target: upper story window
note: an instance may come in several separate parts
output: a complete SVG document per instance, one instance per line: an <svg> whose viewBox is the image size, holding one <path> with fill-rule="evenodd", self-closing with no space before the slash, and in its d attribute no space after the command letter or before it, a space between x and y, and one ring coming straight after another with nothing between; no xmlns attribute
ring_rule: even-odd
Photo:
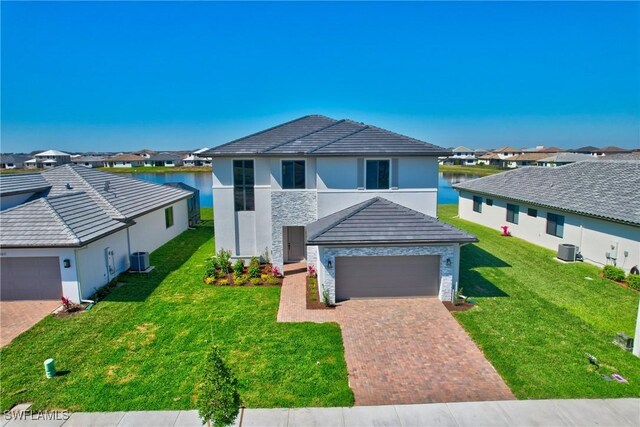
<svg viewBox="0 0 640 427"><path fill-rule="evenodd" d="M282 189L306 189L305 174L305 160L282 160Z"/></svg>
<svg viewBox="0 0 640 427"><path fill-rule="evenodd" d="M234 196L235 211L255 211L254 183L254 160L233 160Z"/></svg>
<svg viewBox="0 0 640 427"><path fill-rule="evenodd" d="M493 199L491 199L487 198L486 201L487 206L493 206Z"/></svg>
<svg viewBox="0 0 640 427"><path fill-rule="evenodd" d="M174 225L173 207L169 207L165 209L165 222L166 228L169 228Z"/></svg>
<svg viewBox="0 0 640 427"><path fill-rule="evenodd" d="M511 223L518 224L519 208L519 206L511 204L507 204L507 206L506 221Z"/></svg>
<svg viewBox="0 0 640 427"><path fill-rule="evenodd" d="M390 185L390 160L366 160L366 189L389 189Z"/></svg>
<svg viewBox="0 0 640 427"><path fill-rule="evenodd" d="M547 221L546 232L547 234L562 238L563 236L564 220L564 216L551 213L547 213Z"/></svg>
<svg viewBox="0 0 640 427"><path fill-rule="evenodd" d="M482 197L478 196L473 196L473 211L476 212L481 213L482 211Z"/></svg>
<svg viewBox="0 0 640 427"><path fill-rule="evenodd" d="M528 208L527 213L528 216L533 217L537 217L538 211L537 213L537 209L533 208Z"/></svg>

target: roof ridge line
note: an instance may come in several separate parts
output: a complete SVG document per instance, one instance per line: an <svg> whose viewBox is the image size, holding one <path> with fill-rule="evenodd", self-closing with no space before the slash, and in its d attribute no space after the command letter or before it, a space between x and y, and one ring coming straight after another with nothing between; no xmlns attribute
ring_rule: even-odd
<svg viewBox="0 0 640 427"><path fill-rule="evenodd" d="M329 128L345 121L345 119L341 119L321 128L300 136L295 137L288 140L282 143L280 143L265 149L259 153L266 153L272 150L280 147L295 141L309 136L315 133L320 132Z"/></svg>
<svg viewBox="0 0 640 427"><path fill-rule="evenodd" d="M57 211L51 204L47 198L42 198L38 200L42 200L46 207L48 207L58 221L71 237L72 236L76 243L80 245L81 241L77 235L67 224L62 217Z"/></svg>
<svg viewBox="0 0 640 427"><path fill-rule="evenodd" d="M338 138L334 140L319 146L307 152L307 154L310 154L315 152L320 149L324 148L334 143L351 136L364 130L369 128L371 126L362 124L362 128L348 134L344 136Z"/></svg>
<svg viewBox="0 0 640 427"><path fill-rule="evenodd" d="M320 231L309 237L307 237L307 240L311 240L316 238L320 236L326 232L330 229L333 228L339 224L350 218L357 213L370 206L377 201L381 199L378 195L372 198L363 202L361 202L362 206L356 209L348 215L333 222L325 227ZM350 209L346 208L342 210ZM334 213L341 212L338 211Z"/></svg>
<svg viewBox="0 0 640 427"><path fill-rule="evenodd" d="M451 229L456 227L444 221L442 221L436 217L431 216L403 205L394 202L387 199L381 197L381 199L400 208L406 212L416 214L421 217L434 220L436 222L441 224L447 228ZM471 234L462 229L461 231L467 234Z"/></svg>
<svg viewBox="0 0 640 427"><path fill-rule="evenodd" d="M92 190L91 192L87 192L87 196L92 200L94 195L101 201L107 204L110 209L118 215L114 215L114 219L124 219L128 218L121 212L107 199L99 193L99 191L94 188L73 166L69 165L62 165L68 167L78 178ZM76 167L81 168L82 166L75 165Z"/></svg>
<svg viewBox="0 0 640 427"><path fill-rule="evenodd" d="M220 145L211 148L204 152L205 154L212 150L220 148L251 137L259 135L264 133L284 126L293 123L307 118L313 116L313 115L308 114L301 117L282 123L260 131L241 137Z"/></svg>

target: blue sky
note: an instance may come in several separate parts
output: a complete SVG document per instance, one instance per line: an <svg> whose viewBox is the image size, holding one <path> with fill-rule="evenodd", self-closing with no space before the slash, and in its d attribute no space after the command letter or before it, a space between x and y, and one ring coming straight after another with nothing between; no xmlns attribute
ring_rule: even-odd
<svg viewBox="0 0 640 427"><path fill-rule="evenodd" d="M640 3L460 3L166 3L41 2L15 3L1 2L2 22L2 152L55 148L67 151L157 149L184 149L215 145L306 114L316 113L367 122L444 146L466 145L472 147L552 145L564 147L616 145L631 148L640 147Z"/></svg>

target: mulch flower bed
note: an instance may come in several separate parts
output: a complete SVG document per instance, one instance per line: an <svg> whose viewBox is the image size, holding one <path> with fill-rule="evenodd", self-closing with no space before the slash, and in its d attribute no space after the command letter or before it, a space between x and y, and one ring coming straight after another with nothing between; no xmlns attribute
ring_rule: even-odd
<svg viewBox="0 0 640 427"><path fill-rule="evenodd" d="M233 271L227 274L223 274L221 271L217 271L215 278L204 276L203 278L203 282L208 285L219 286L237 286L250 287L254 286L271 287L275 287L282 286L283 277L273 275L272 266L271 264L262 264L260 267L260 274L256 277L250 277L248 267L244 268L243 274L237 275Z"/></svg>
<svg viewBox="0 0 640 427"><path fill-rule="evenodd" d="M448 301L443 301L444 306L451 312L459 312L466 311L474 307L474 304L467 302L462 302L455 306L452 302Z"/></svg>
<svg viewBox="0 0 640 427"><path fill-rule="evenodd" d="M83 303L81 304L75 304L66 309L64 307L60 307L60 309L54 312L54 316L60 318L68 317L77 315L85 312L85 308L90 304L86 303Z"/></svg>
<svg viewBox="0 0 640 427"><path fill-rule="evenodd" d="M306 275L306 309L333 309L336 307L332 305L327 306L320 300L319 295L317 281L317 277Z"/></svg>

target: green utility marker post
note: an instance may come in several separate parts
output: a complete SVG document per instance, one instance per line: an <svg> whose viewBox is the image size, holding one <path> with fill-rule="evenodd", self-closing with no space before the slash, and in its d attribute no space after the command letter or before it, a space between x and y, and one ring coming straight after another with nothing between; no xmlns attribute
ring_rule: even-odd
<svg viewBox="0 0 640 427"><path fill-rule="evenodd" d="M50 358L44 361L44 365L46 377L50 379L56 376L56 372L54 364L54 359Z"/></svg>

